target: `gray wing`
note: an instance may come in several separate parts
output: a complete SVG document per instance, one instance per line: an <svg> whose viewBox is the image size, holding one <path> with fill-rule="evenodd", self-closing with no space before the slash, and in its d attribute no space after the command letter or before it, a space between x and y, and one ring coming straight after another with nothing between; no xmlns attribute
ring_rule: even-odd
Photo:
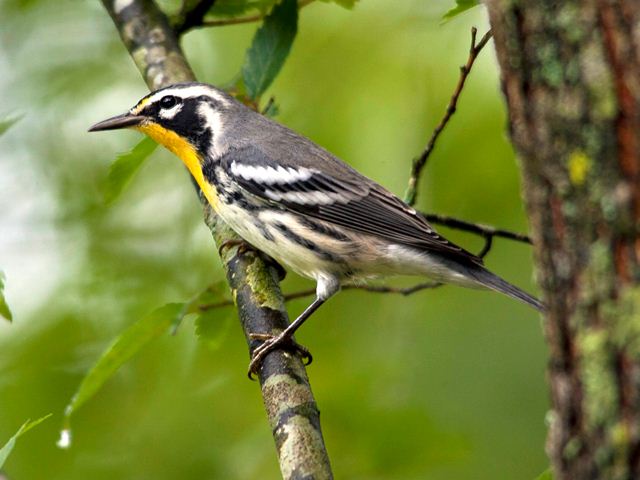
<svg viewBox="0 0 640 480"><path fill-rule="evenodd" d="M247 192L288 210L394 243L432 252L436 252L453 259L481 264L481 259L445 239L436 232L421 215L398 198L371 180L363 176L343 162L309 142L314 147L312 151L306 149L298 152L277 148L283 158L275 159L253 145L231 150L221 158L224 169L234 182ZM295 153L306 156L305 162L292 162L290 156ZM314 162L308 157L323 154L319 162Z"/></svg>

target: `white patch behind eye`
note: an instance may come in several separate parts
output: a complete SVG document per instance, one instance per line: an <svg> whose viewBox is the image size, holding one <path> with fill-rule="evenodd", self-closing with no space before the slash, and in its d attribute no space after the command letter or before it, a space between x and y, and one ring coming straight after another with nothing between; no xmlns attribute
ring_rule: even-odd
<svg viewBox="0 0 640 480"><path fill-rule="evenodd" d="M183 104L179 103L169 109L165 109L161 108L159 111L159 115L161 118L169 120L174 118L182 109Z"/></svg>
<svg viewBox="0 0 640 480"><path fill-rule="evenodd" d="M214 158L218 158L225 152L226 146L220 139L223 138L224 126L221 113L217 110L213 108L211 104L207 103L202 103L198 108L198 113L204 122L205 126L212 134L212 143L210 146L209 155Z"/></svg>

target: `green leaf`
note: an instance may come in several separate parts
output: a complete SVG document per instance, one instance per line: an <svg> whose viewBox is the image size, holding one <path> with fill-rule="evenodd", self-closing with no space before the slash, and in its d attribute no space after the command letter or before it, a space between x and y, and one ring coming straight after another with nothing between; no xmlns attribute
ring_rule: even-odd
<svg viewBox="0 0 640 480"><path fill-rule="evenodd" d="M10 128L22 118L22 116L15 116L17 117L2 119L4 120L0 120L0 136L4 134Z"/></svg>
<svg viewBox="0 0 640 480"><path fill-rule="evenodd" d="M224 342L235 314L229 306L206 310L195 319L195 330L198 337L209 349L216 350L221 347Z"/></svg>
<svg viewBox="0 0 640 480"><path fill-rule="evenodd" d="M119 155L110 167L105 184L104 195L105 204L111 204L121 193L139 169L146 158L148 158L158 145L151 139L146 137L136 145L131 151Z"/></svg>
<svg viewBox="0 0 640 480"><path fill-rule="evenodd" d="M254 10L264 13L275 4L277 0L217 0L208 13L215 16L232 17L236 17L245 14Z"/></svg>
<svg viewBox="0 0 640 480"><path fill-rule="evenodd" d="M172 323L186 314L184 303L171 303L158 308L142 319L132 325L119 335L105 351L82 381L78 389L65 409L65 418L69 419L73 413L96 393L109 378L127 361L152 340L168 330Z"/></svg>
<svg viewBox="0 0 640 480"><path fill-rule="evenodd" d="M553 480L553 474L551 468L550 468L546 470L539 476L535 478L537 479L534 480Z"/></svg>
<svg viewBox="0 0 640 480"><path fill-rule="evenodd" d="M235 310L232 309L233 303L228 300L228 284L224 281L220 281L210 286L195 297L189 304L188 312L199 314L195 321L195 326L196 334L203 343L212 350L216 350L221 346L228 331L232 319L235 315Z"/></svg>
<svg viewBox="0 0 640 480"><path fill-rule="evenodd" d="M12 314L4 296L4 274L0 270L0 315L6 319L10 322L12 321Z"/></svg>
<svg viewBox="0 0 640 480"><path fill-rule="evenodd" d="M265 17L263 25L257 30L246 56L242 71L245 86L248 94L251 99L257 100L273 81L282 67L289 53L297 31L297 25L298 13L296 0L283 0L280 4L275 6L269 15Z"/></svg>
<svg viewBox="0 0 640 480"><path fill-rule="evenodd" d="M200 312L201 307L212 304L215 304L226 301L229 290L228 285L223 279L210 285L205 289L196 295L190 302L191 308L189 313L195 313Z"/></svg>
<svg viewBox="0 0 640 480"><path fill-rule="evenodd" d="M39 419L34 421L27 420L0 450L0 468L2 468L6 460L12 451L18 438L53 415L49 414Z"/></svg>
<svg viewBox="0 0 640 480"><path fill-rule="evenodd" d="M456 0L456 6L452 8L447 12L444 15L442 19L443 21L447 21L464 12L480 4L478 0Z"/></svg>
<svg viewBox="0 0 640 480"><path fill-rule="evenodd" d="M335 3L347 9L353 9L355 5L359 0L321 0L327 3Z"/></svg>

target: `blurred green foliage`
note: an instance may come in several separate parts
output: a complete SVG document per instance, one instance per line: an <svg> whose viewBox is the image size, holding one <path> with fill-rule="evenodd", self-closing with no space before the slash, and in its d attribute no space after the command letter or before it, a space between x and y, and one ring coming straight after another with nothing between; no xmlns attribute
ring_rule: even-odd
<svg viewBox="0 0 640 480"><path fill-rule="evenodd" d="M118 155L115 160L111 165L105 181L104 192L105 203L108 205L117 199L147 158L151 155L157 146L155 142L146 136L135 146L129 151Z"/></svg>
<svg viewBox="0 0 640 480"><path fill-rule="evenodd" d="M167 331L171 325L180 322L187 312L186 305L182 303L172 303L156 308L153 312L134 323L119 335L105 351L93 367L83 379L78 389L65 409L65 420L68 421L78 408L91 398L118 369L151 341ZM70 425L66 424L65 428L69 429Z"/></svg>
<svg viewBox="0 0 640 480"><path fill-rule="evenodd" d="M298 6L296 0L283 0L281 4L276 5L266 17L256 32L251 45L247 51L245 63L242 68L242 75L245 89L250 99L257 100L271 84L281 69L290 51L297 32Z"/></svg>
<svg viewBox="0 0 640 480"><path fill-rule="evenodd" d="M553 474L551 470L552 469L546 469L542 474L538 476L535 480L553 480Z"/></svg>
<svg viewBox="0 0 640 480"><path fill-rule="evenodd" d="M219 16L237 17L249 13L255 13L255 11L264 14L268 12L270 8L274 6L277 0L217 0L214 4L210 11L210 15Z"/></svg>
<svg viewBox="0 0 640 480"><path fill-rule="evenodd" d="M480 4L478 0L455 0L455 6L449 10L444 14L443 19L445 21L449 20L466 11Z"/></svg>
<svg viewBox="0 0 640 480"><path fill-rule="evenodd" d="M223 273L191 183L179 161L158 148L142 166L118 201L104 206L105 180L116 153L130 150L140 139L135 132L101 135L85 133L90 124L131 107L145 92L144 84L99 2L7 0L0 3L0 83L5 111L25 114L0 140L0 265L7 277L5 294L13 311L14 323L0 322L0 439L9 439L22 419L55 412L54 418L20 440L4 468L11 479L211 478L278 479L278 468L257 385L246 380L247 349L230 307L205 311L196 322L187 316L176 336L164 334L149 343L73 416L74 444L66 452L55 447L66 404L108 345L128 327L163 304L188 301L208 286L223 281ZM532 479L546 468L543 419L547 408L542 334L535 312L497 294L447 287L406 297L348 291L331 300L297 335L312 351L316 362L308 369L322 414L323 428L337 479ZM298 34L283 70L264 94L277 96L280 121L306 135L400 195L404 190L412 157L419 153L443 112L467 54L470 25L487 28L481 8L438 26L451 1L400 0L393 2L361 1L351 11L318 1L300 11ZM526 228L514 155L504 135L505 115L491 47L482 52L460 101L458 112L442 136L421 182L419 208L522 231ZM224 86L240 72L258 23L189 32L182 43L199 79ZM486 263L512 282L532 291L530 252L526 246L498 240ZM472 249L481 247L481 239L443 229L452 239ZM311 285L290 273L283 286L287 292ZM291 315L299 313L308 299L290 302ZM166 0L162 6L174 12L180 3Z"/></svg>
<svg viewBox="0 0 640 480"><path fill-rule="evenodd" d="M27 420L18 430L7 442L0 450L0 469L2 467L15 446L17 439L50 417L53 414L49 414L39 419L34 421Z"/></svg>
<svg viewBox="0 0 640 480"><path fill-rule="evenodd" d="M0 315L8 321L12 321L12 314L4 296L4 273L0 270Z"/></svg>
<svg viewBox="0 0 640 480"><path fill-rule="evenodd" d="M0 119L0 136L3 134L17 122L20 118L21 117L11 117L4 119Z"/></svg>

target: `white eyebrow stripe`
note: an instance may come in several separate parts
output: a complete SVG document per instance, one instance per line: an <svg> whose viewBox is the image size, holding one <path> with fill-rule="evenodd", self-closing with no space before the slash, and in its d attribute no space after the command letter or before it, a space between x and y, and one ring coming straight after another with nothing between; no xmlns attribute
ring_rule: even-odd
<svg viewBox="0 0 640 480"><path fill-rule="evenodd" d="M230 103L224 96L212 88L200 85L193 85L184 87L179 86L172 88L163 89L155 93L148 98L148 102L154 102L167 95L174 95L183 98L190 98L202 96L206 96L210 97L226 106Z"/></svg>
<svg viewBox="0 0 640 480"><path fill-rule="evenodd" d="M257 166L242 164L235 161L231 163L231 170L232 174L239 176L248 181L254 181L268 185L293 183L299 181L305 181L312 177L313 171L304 167L297 169L291 167L287 168L280 166L276 168L269 166Z"/></svg>

